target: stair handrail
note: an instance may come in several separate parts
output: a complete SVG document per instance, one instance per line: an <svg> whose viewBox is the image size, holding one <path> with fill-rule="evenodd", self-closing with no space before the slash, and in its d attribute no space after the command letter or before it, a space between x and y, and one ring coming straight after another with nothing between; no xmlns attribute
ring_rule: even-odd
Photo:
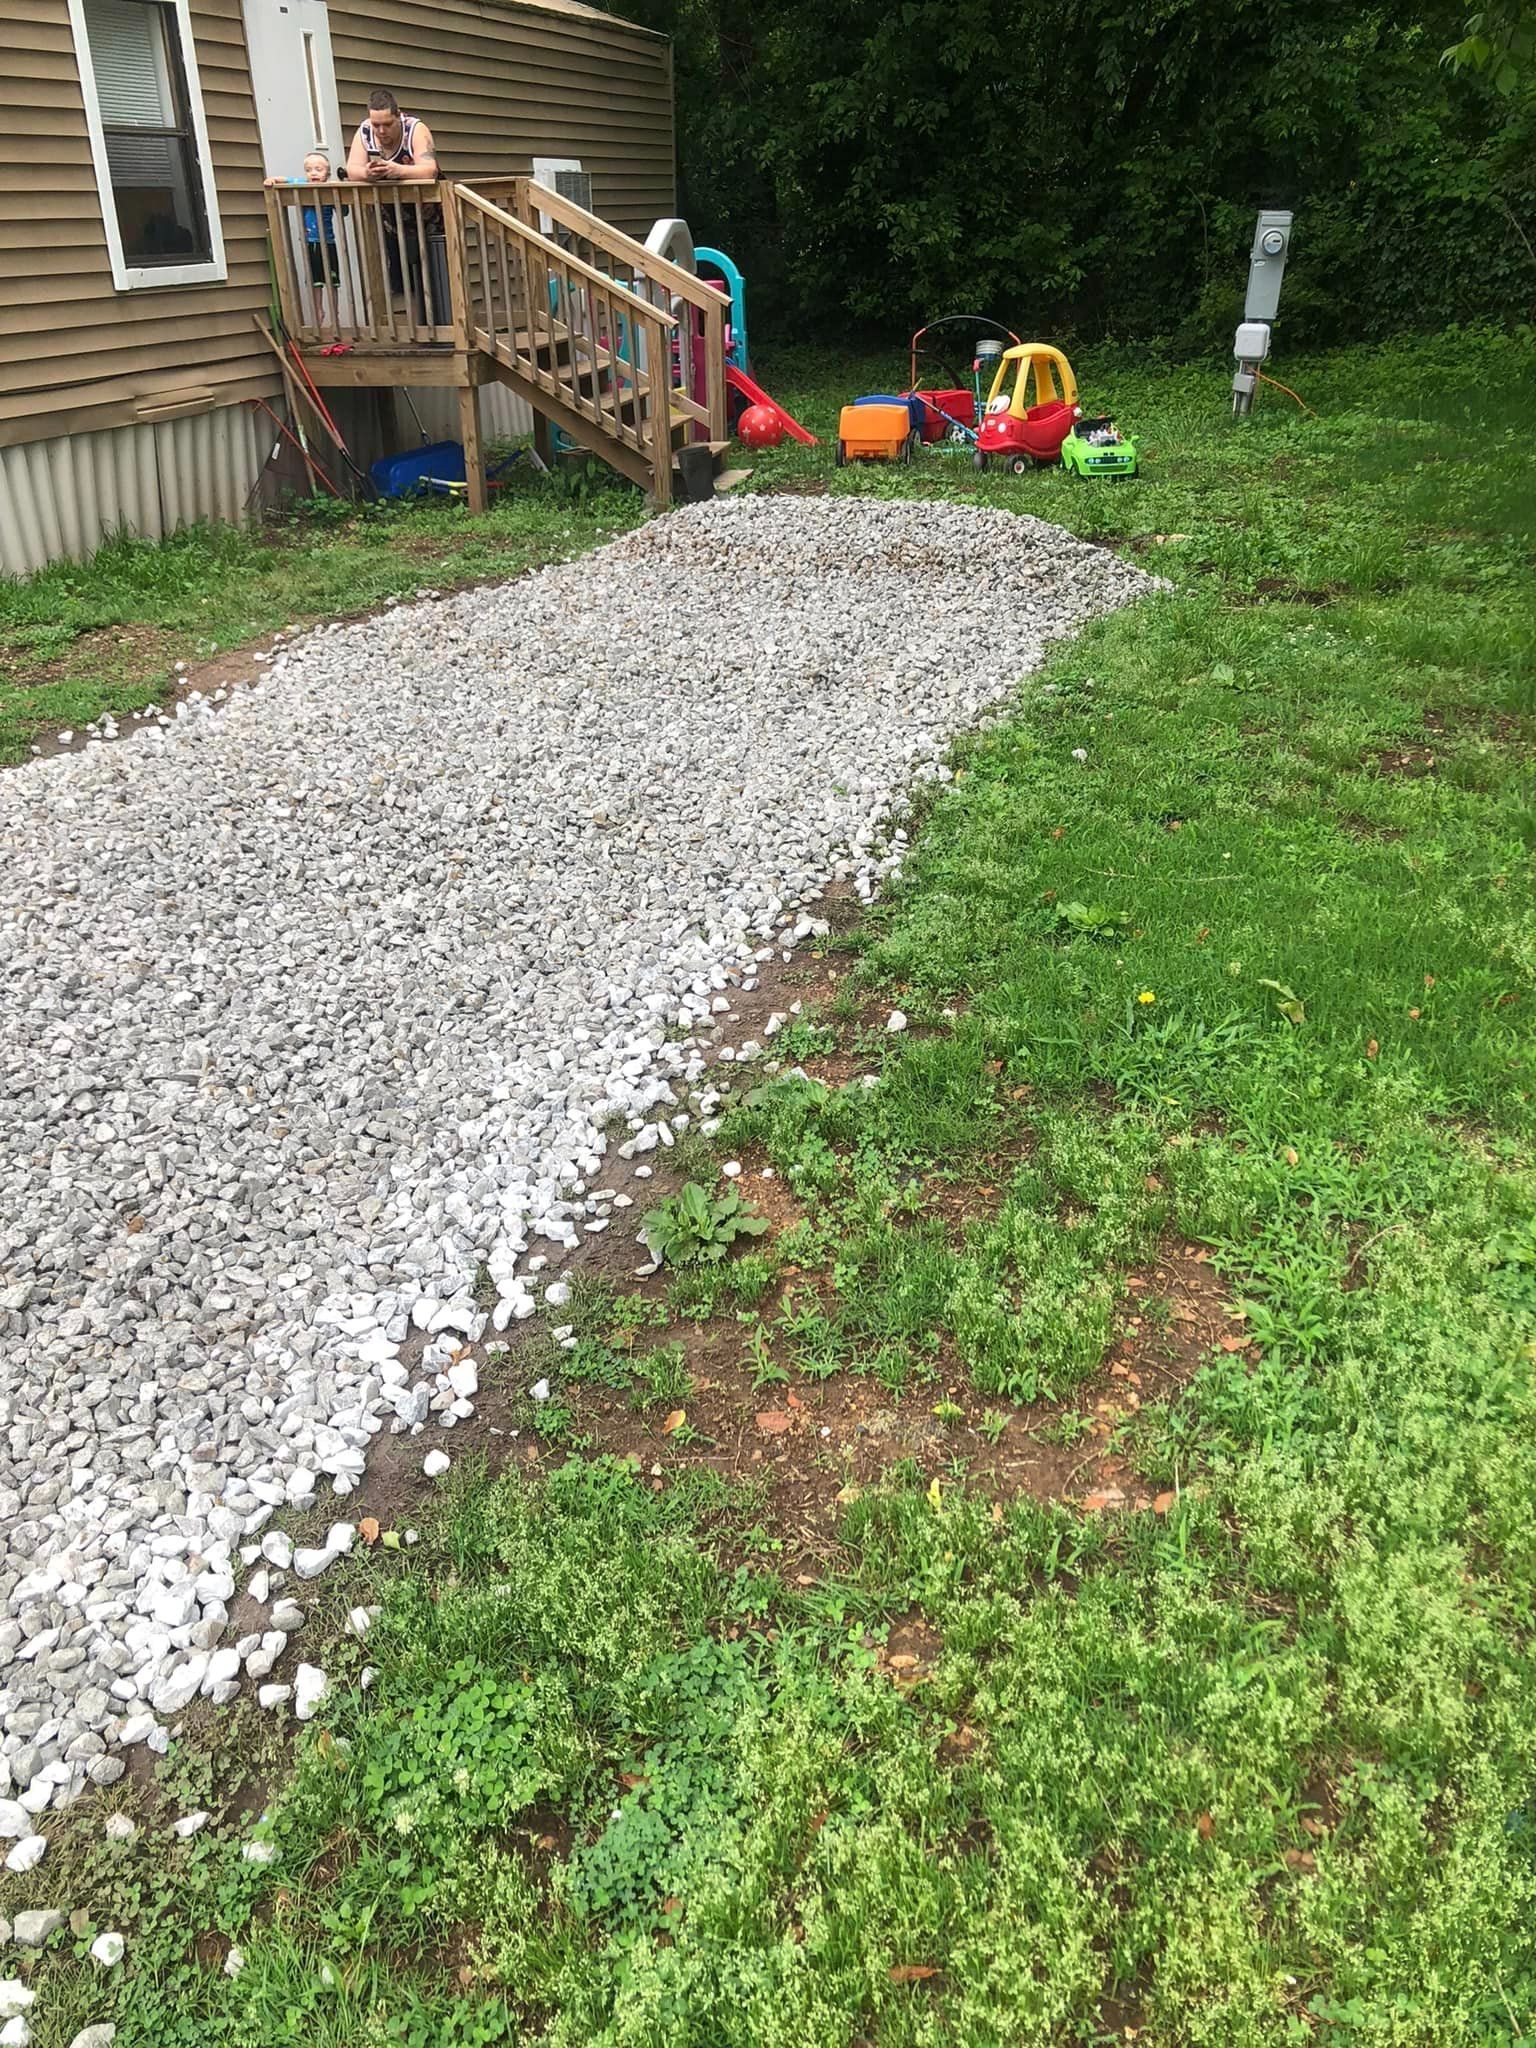
<svg viewBox="0 0 1536 2048"><path fill-rule="evenodd" d="M624 260L671 293L708 312L723 303L721 294L694 274L654 252L598 216L533 179L527 179L525 188L530 206Z"/></svg>
<svg viewBox="0 0 1536 2048"><path fill-rule="evenodd" d="M728 302L712 285L648 248L586 209L532 178L514 181L516 202L563 226L645 277L649 285L692 308L700 320L705 346L705 388L707 431L711 439L724 440L729 416L725 376L725 328Z"/></svg>
<svg viewBox="0 0 1536 2048"><path fill-rule="evenodd" d="M679 323L676 316L652 303L600 270L562 249L559 257L575 274L606 292L620 291L664 326L675 329ZM454 188L458 197L469 202L519 238L542 248L549 238L486 198L472 187L460 182Z"/></svg>
<svg viewBox="0 0 1536 2048"><path fill-rule="evenodd" d="M465 341L470 348L484 350L574 408L574 422L586 418L604 435L612 433L621 446L634 447L648 467L650 486L660 506L669 503L672 453L672 388L667 366L678 318L558 245L547 236L468 185L455 184L453 196L454 265L462 292ZM566 286L584 286L595 304L606 304L634 323L637 334L649 334L644 359L622 360L611 338L605 350L591 337L589 359L595 368L604 358L616 379L631 391L636 406L633 437L615 431L618 421L604 421L600 401L584 407L573 342L572 371L568 378L552 355L548 369L540 369L532 344L523 361L515 327L509 333L503 354L490 300L486 302L487 326L482 330L470 277L467 246L463 238L466 222L479 219L478 241L482 250L492 230L525 249L527 261L557 270ZM538 331L532 305L528 307L530 345Z"/></svg>

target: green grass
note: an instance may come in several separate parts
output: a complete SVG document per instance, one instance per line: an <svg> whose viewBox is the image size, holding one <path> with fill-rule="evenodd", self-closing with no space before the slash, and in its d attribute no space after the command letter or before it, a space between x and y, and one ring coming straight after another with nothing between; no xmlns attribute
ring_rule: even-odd
<svg viewBox="0 0 1536 2048"><path fill-rule="evenodd" d="M964 1366L970 1416L1079 1387L1097 1371L1125 1273L1172 1239L1207 1245L1254 1338L1253 1356L1215 1351L1176 1405L1142 1410L1129 1449L1147 1478L1179 1485L1168 1515L1097 1516L1021 1500L998 1516L943 1468L900 1466L845 1508L838 1547L813 1571L777 1569L785 1540L757 1489L544 1452L545 1479L460 1471L416 1550L347 1561L326 1609L383 1601L367 1642L327 1648L334 1697L291 1758L252 1708L175 1747L161 1775L216 1823L175 1844L153 1796L124 1790L67 1814L14 1901L87 1908L35 1968L34 2039L61 2048L87 2019L115 2018L118 2045L544 2043L553 2048L1040 2048L1138 2038L1169 2048L1493 2048L1531 2040L1536 2003L1536 1179L1532 1162L1535 387L1528 350L1465 338L1284 366L1321 421L1274 397L1244 429L1224 419L1224 377L1104 357L1079 370L1144 436L1149 472L1136 486L982 479L981 495L1138 544L1175 587L1061 650L1006 721L960 747L895 889L864 926L861 976L938 1031L879 1040L875 1089L778 1086L730 1116L720 1142L761 1145L809 1211L793 1242L807 1282L759 1329L774 1254L758 1251L673 1307L740 1317L747 1358L786 1357L799 1381L863 1369L949 1413L934 1354ZM684 1386L656 1311L582 1290L564 1399L592 1383L671 1403ZM764 380L819 427L895 368L786 362ZM969 469L840 475L796 449L758 462L755 486L816 471L836 490L977 489ZM920 1616L937 1645L920 1683L898 1686L877 1660L887 1630ZM130 1951L111 1980L77 1959L96 1927L119 1926ZM934 1211L937 1184L993 1188L955 1224ZM129 1848L101 1840L112 1802L146 1821ZM261 1803L276 1863L239 1858Z"/></svg>
<svg viewBox="0 0 1536 2048"><path fill-rule="evenodd" d="M581 552L642 516L640 496L623 487L580 493L517 472L486 518L471 522L462 506L441 502L343 509L322 501L286 520L242 528L194 526L157 545L123 537L109 542L86 563L58 562L29 579L0 579L0 765L26 757L33 739L78 729L109 711L122 716L159 699L170 685L176 661L196 664L282 627L367 611L426 587L448 589L481 579L511 575Z"/></svg>

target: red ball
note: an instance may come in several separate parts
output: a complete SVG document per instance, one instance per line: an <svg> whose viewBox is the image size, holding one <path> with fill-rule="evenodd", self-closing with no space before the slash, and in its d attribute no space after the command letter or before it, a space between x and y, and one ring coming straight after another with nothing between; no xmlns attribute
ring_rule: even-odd
<svg viewBox="0 0 1536 2048"><path fill-rule="evenodd" d="M780 417L774 409L761 403L747 408L740 417L737 428L737 436L741 443L748 448L771 448L780 445L785 437L785 430Z"/></svg>

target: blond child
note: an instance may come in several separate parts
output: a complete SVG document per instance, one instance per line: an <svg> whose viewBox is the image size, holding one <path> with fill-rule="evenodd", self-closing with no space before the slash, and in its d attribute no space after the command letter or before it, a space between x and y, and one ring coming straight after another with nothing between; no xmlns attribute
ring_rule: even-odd
<svg viewBox="0 0 1536 2048"><path fill-rule="evenodd" d="M331 206L304 206L303 217L312 280L318 287L328 280L333 286L339 283L340 272L336 247L335 208ZM272 187L282 184L322 184L331 182L333 172L326 152L316 150L306 155L303 165L304 176L301 180L269 178L264 181L265 186Z"/></svg>

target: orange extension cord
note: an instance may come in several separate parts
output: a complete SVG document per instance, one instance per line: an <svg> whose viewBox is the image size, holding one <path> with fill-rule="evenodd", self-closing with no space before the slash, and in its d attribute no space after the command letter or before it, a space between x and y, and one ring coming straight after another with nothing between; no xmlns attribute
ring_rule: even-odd
<svg viewBox="0 0 1536 2048"><path fill-rule="evenodd" d="M1320 417L1303 399L1289 387L1259 371L1257 374L1260 382L1273 386L1292 398L1304 412L1313 417Z"/></svg>

